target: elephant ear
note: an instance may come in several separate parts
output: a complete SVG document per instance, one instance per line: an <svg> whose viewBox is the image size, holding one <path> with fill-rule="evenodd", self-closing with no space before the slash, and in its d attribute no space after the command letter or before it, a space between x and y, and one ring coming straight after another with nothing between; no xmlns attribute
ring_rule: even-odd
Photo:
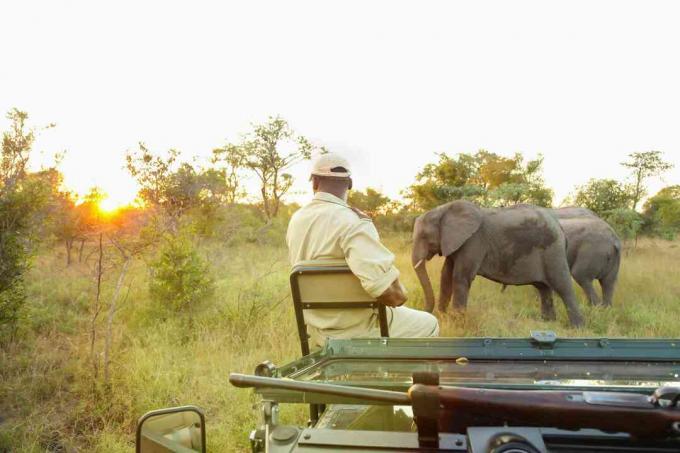
<svg viewBox="0 0 680 453"><path fill-rule="evenodd" d="M479 228L482 222L482 213L479 207L468 201L461 200L450 203L446 208L441 218L440 233L440 244L442 256L448 256L452 254L462 246Z"/></svg>

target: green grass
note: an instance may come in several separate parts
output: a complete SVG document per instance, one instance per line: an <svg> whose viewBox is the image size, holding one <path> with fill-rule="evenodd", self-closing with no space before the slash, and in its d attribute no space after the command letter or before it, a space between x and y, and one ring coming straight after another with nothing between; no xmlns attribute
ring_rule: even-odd
<svg viewBox="0 0 680 453"><path fill-rule="evenodd" d="M132 451L136 418L146 411L160 407L194 403L206 409L209 451L247 451L247 434L259 421L259 411L253 408L257 401L251 392L230 387L226 380L229 372L251 372L256 364L267 359L281 365L300 355L289 294L287 250L248 244L234 247L205 247L202 251L209 260L218 287L213 298L194 309L193 315L171 316L147 297L147 268L142 260L135 262L126 280L133 285L115 317L110 387L103 386L100 369L96 380L89 354L89 308L93 298L93 279L90 267L80 264L66 268L59 248L39 257L29 277L29 298L18 341L0 350L0 451ZM526 336L531 329L552 329L562 336L657 337L678 337L677 322L680 317L680 243L644 240L624 256L613 309L589 308L577 288L587 325L580 329L569 328L562 302L557 298L558 321L546 323L540 319L540 305L532 287L511 287L501 294L500 286L480 278L474 282L466 314L439 314L443 336ZM409 292L409 306L423 307L422 293L409 262L409 239L407 235L388 235L385 242L395 252L402 279ZM304 407L285 407L282 415L285 420L303 424L306 415ZM104 301L111 294L116 275L113 270L105 276ZM437 291L440 258L427 264ZM102 351L103 314L97 350Z"/></svg>

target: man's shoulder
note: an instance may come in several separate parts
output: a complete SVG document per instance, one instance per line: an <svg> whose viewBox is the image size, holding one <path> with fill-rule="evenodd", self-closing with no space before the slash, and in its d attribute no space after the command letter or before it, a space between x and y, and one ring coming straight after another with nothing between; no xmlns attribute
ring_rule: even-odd
<svg viewBox="0 0 680 453"><path fill-rule="evenodd" d="M349 206L334 203L330 203L318 200L314 200L296 211L291 218L291 222L301 220L308 217L323 216L327 215L332 216L335 221L351 225L355 225L364 222L371 222L370 218L360 211Z"/></svg>

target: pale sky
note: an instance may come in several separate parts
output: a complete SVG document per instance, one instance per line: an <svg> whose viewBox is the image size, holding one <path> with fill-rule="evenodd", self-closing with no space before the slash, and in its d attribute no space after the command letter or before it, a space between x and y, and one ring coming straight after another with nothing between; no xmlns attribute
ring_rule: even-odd
<svg viewBox="0 0 680 453"><path fill-rule="evenodd" d="M0 111L16 107L29 112L34 124L57 123L57 128L44 132L38 142L36 166L58 150L68 151L61 167L68 187L81 193L98 184L117 202L131 201L136 190L124 167L124 152L143 140L152 150L180 149L186 158L209 155L212 149L248 130L249 124L279 113L299 132L353 160L356 187L376 186L392 196L413 182L416 172L439 153L473 152L481 148L508 156L519 150L529 157L545 155L545 179L556 190L556 204L576 186L593 177L623 179L626 171L618 165L632 151L661 150L677 168L649 184L654 191L666 184L680 184L680 3L669 1L505 1L483 2L275 1L271 2L27 1L0 2ZM297 190L307 190L305 163L295 169ZM5 130L8 122L2 117L0 129Z"/></svg>

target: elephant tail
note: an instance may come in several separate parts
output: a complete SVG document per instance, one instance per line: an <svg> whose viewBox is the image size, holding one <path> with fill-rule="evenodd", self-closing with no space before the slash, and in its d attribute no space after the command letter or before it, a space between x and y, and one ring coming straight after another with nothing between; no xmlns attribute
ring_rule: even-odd
<svg viewBox="0 0 680 453"><path fill-rule="evenodd" d="M502 284L501 293L504 293L508 285L504 284Z"/></svg>
<svg viewBox="0 0 680 453"><path fill-rule="evenodd" d="M613 250L608 258L609 264L605 275L599 280L602 288L604 306L611 306L613 301L614 292L619 272L621 257L621 246L619 242L613 245Z"/></svg>
<svg viewBox="0 0 680 453"><path fill-rule="evenodd" d="M618 276L621 258L621 246L618 244L614 244L611 252L608 257L608 264L606 273L603 277L603 280L617 281L616 280Z"/></svg>

